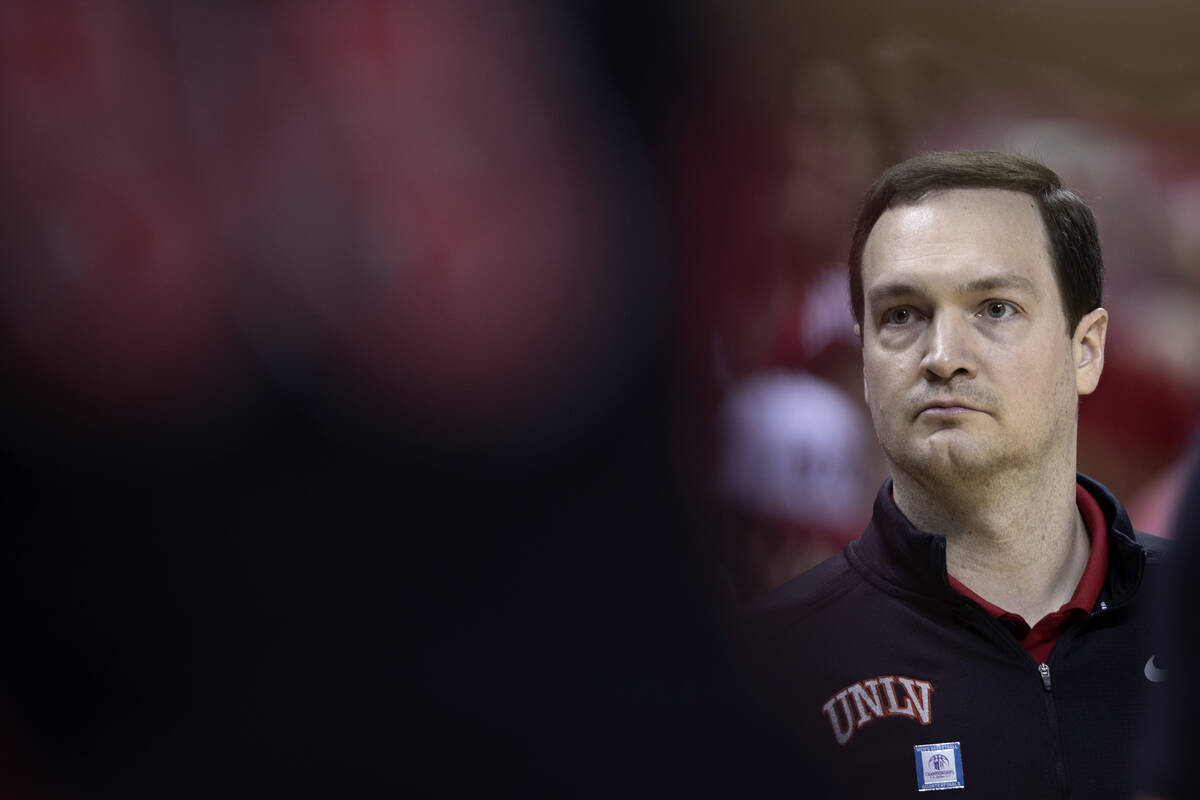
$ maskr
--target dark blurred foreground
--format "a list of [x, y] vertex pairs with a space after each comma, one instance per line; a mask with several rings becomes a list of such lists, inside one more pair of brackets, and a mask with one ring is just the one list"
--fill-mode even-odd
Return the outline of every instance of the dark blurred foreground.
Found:
[[670, 117], [685, 34], [663, 10], [554, 9], [538, 3], [88, 3], [6, 2], [0, 12], [0, 158], [3, 235], [0, 472], [6, 496], [0, 795], [16, 797], [410, 796], [505, 790], [567, 797], [723, 793], [737, 784], [745, 732], [714, 689], [719, 592], [695, 529], [694, 491], [675, 454], [704, 453], [680, 385], [678, 286], [659, 176], [650, 170], [655, 125]]

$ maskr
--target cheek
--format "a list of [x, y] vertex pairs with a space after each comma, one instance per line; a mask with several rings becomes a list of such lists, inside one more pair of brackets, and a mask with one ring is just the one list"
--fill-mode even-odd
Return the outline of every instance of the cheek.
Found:
[[875, 359], [864, 358], [863, 375], [864, 398], [877, 431], [881, 430], [892, 423], [894, 415], [886, 413], [897, 405], [896, 397], [898, 377], [895, 373], [894, 364], [890, 370], [886, 361], [882, 363]]
[[864, 361], [863, 370], [863, 394], [866, 404], [874, 415], [874, 404], [882, 396], [879, 388], [877, 384], [876, 372], [872, 369], [869, 362]]
[[1007, 377], [1012, 397], [1033, 416], [1049, 416], [1057, 418], [1063, 414], [1065, 409], [1072, 408], [1077, 396], [1075, 392], [1075, 379], [1069, 357], [1062, 359], [1056, 357], [1050, 360], [1044, 358], [1036, 360], [1031, 357], [1027, 362], [1014, 364]]
[[877, 355], [864, 359], [864, 384], [875, 397], [882, 400], [901, 379], [898, 360], [895, 356]]

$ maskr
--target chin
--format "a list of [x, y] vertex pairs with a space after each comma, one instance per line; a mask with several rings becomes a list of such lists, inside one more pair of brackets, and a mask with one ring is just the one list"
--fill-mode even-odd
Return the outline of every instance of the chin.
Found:
[[991, 476], [1005, 469], [1007, 460], [990, 448], [980, 447], [978, 443], [927, 440], [924, 445], [902, 453], [888, 454], [890, 459], [897, 467], [914, 476], [941, 482], [957, 482], [977, 480]]

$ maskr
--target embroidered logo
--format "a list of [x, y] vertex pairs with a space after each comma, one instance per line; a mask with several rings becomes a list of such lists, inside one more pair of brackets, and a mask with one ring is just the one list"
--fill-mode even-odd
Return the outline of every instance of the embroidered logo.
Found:
[[1144, 667], [1144, 675], [1148, 681], [1156, 683], [1165, 682], [1167, 679], [1167, 670], [1159, 668], [1156, 663], [1156, 656], [1152, 655], [1147, 661]]
[[919, 791], [925, 791], [961, 788], [965, 787], [960, 742], [948, 742], [935, 744], [918, 745], [914, 747], [916, 767], [917, 787]]
[[892, 716], [904, 716], [919, 720], [922, 725], [928, 726], [932, 720], [931, 695], [933, 687], [930, 682], [902, 676], [887, 675], [856, 682], [841, 690], [827, 700], [821, 708], [829, 722], [838, 744], [845, 745], [859, 728], [875, 719]]

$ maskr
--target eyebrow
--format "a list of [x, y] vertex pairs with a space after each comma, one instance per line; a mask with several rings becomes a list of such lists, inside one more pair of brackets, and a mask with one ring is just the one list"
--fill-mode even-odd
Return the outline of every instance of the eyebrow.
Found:
[[961, 284], [957, 289], [963, 293], [970, 293], [995, 290], [996, 289], [1017, 289], [1029, 292], [1035, 292], [1034, 282], [1022, 275], [1014, 273], [1004, 273], [998, 275], [988, 276]]
[[[983, 277], [958, 285], [955, 290], [962, 295], [1003, 289], [1015, 289], [1031, 293], [1035, 292], [1035, 285], [1028, 277], [1014, 273], [1003, 273]], [[872, 287], [866, 296], [869, 303], [873, 305], [890, 298], [920, 295], [924, 293], [922, 288], [917, 284], [904, 281], [888, 281]]]

